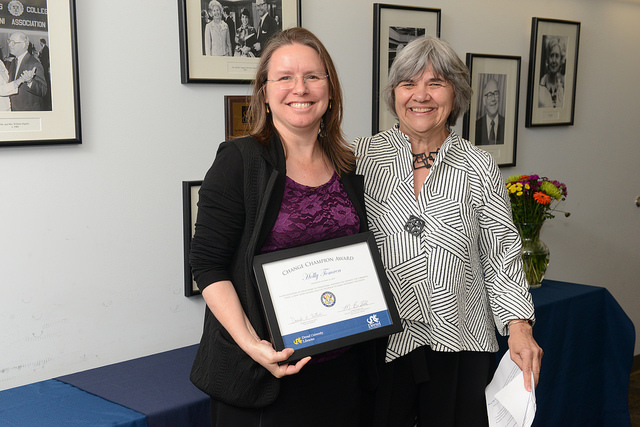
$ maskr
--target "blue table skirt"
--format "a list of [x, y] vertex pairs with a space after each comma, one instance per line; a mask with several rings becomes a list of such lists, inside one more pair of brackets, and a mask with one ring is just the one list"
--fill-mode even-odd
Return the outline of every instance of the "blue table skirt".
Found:
[[[635, 330], [633, 324], [613, 297], [605, 288], [555, 281], [545, 280], [541, 288], [530, 290], [535, 305], [537, 321], [533, 329], [534, 337], [544, 351], [539, 383], [536, 390], [537, 412], [533, 425], [538, 427], [557, 426], [607, 426], [618, 427], [631, 426], [628, 408], [628, 387], [635, 345]], [[501, 350], [498, 357], [502, 356], [507, 347], [507, 338], [500, 337]]]
[[45, 426], [70, 427], [104, 426], [123, 427], [147, 427], [145, 415], [81, 390], [71, 385], [55, 380], [48, 380], [3, 391], [0, 391], [0, 424], [4, 427], [41, 427]]
[[186, 347], [64, 376], [57, 379], [146, 415], [148, 427], [201, 426], [209, 426], [209, 397], [194, 386], [188, 378], [198, 345]]
[[[545, 280], [542, 287], [531, 291], [536, 310], [537, 322], [533, 330], [534, 336], [544, 351], [540, 381], [536, 390], [538, 408], [534, 427], [563, 426], [630, 426], [628, 406], [628, 383], [633, 357], [635, 338], [634, 325], [605, 288]], [[189, 382], [189, 372], [198, 345], [192, 346], [157, 354], [0, 392], [0, 425], [11, 427], [49, 426], [120, 426], [124, 427], [187, 426], [209, 426], [209, 398]], [[506, 337], [498, 337], [501, 345], [500, 357], [507, 347]]]

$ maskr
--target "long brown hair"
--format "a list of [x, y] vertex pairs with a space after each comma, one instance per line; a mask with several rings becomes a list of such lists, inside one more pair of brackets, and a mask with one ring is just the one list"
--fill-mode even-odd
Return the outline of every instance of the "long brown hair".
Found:
[[343, 112], [342, 92], [336, 69], [328, 52], [324, 46], [316, 36], [305, 28], [295, 27], [279, 32], [270, 39], [262, 53], [256, 74], [248, 115], [251, 127], [250, 134], [264, 145], [268, 145], [272, 135], [276, 132], [271, 116], [267, 111], [264, 93], [264, 87], [267, 81], [270, 62], [274, 52], [280, 48], [287, 45], [298, 44], [310, 47], [318, 53], [328, 75], [330, 103], [328, 108], [324, 115], [318, 139], [321, 148], [331, 163], [334, 169], [340, 174], [354, 170], [355, 164], [355, 156], [348, 146], [341, 128]]

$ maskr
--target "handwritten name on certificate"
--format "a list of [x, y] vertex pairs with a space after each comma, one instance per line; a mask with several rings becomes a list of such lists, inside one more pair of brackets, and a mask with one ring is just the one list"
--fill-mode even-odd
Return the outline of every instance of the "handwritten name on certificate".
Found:
[[264, 274], [269, 286], [269, 291], [282, 337], [286, 347], [297, 348], [313, 345], [362, 332], [374, 328], [390, 325], [392, 322], [372, 257], [366, 242], [361, 242], [352, 245], [334, 248], [324, 251], [275, 261], [263, 265]]

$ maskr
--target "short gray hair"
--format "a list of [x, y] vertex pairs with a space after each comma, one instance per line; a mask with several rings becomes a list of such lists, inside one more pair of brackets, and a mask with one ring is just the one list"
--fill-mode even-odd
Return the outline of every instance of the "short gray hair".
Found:
[[454, 126], [459, 116], [467, 111], [472, 94], [472, 90], [469, 84], [469, 70], [449, 44], [438, 38], [428, 36], [416, 39], [407, 44], [397, 55], [390, 69], [388, 82], [383, 91], [382, 96], [387, 106], [394, 116], [398, 118], [395, 108], [395, 97], [394, 90], [401, 83], [409, 80], [423, 71], [430, 65], [434, 74], [452, 84], [454, 91], [454, 105], [446, 123], [449, 127]]

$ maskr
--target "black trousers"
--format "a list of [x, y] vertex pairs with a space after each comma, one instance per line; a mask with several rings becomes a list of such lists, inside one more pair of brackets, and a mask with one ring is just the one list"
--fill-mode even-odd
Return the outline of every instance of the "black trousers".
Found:
[[264, 408], [254, 409], [240, 408], [211, 399], [211, 427], [371, 427], [374, 400], [369, 393], [365, 395], [360, 377], [362, 370], [358, 368], [359, 361], [356, 350], [352, 349], [335, 359], [313, 364], [307, 364], [298, 374], [282, 378], [280, 391], [275, 403]]
[[486, 352], [436, 352], [427, 347], [422, 347], [385, 365], [376, 396], [376, 406], [373, 426], [378, 427], [423, 427], [427, 426], [448, 427], [487, 427], [488, 423], [484, 390], [496, 369], [495, 354]]

